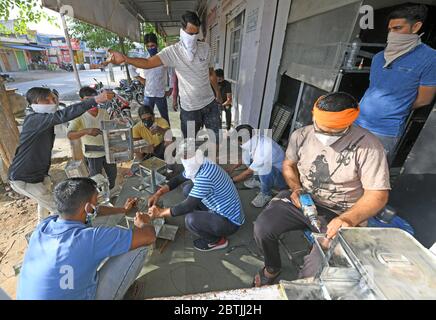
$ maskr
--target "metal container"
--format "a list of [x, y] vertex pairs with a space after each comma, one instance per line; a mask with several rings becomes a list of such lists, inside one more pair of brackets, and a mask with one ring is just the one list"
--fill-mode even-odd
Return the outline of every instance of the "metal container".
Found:
[[129, 123], [125, 123], [118, 120], [113, 120], [109, 121], [101, 121], [101, 129], [103, 133], [103, 137], [106, 157], [106, 161], [111, 164], [118, 163], [127, 162], [134, 159], [134, 145], [132, 129]]
[[400, 229], [386, 228], [342, 228], [334, 241], [326, 239], [323, 235], [315, 235], [315, 243], [322, 258], [322, 262], [318, 273], [308, 290], [313, 293], [313, 284], [318, 284], [321, 289], [318, 299], [338, 300], [355, 300], [359, 299], [372, 300], [383, 300], [436, 299], [436, 257], [408, 233]]
[[411, 299], [421, 300], [426, 299], [436, 299], [436, 257], [408, 233], [399, 229], [366, 228], [342, 229], [339, 236], [339, 241], [346, 253], [362, 276], [362, 278], [378, 299], [398, 300]]
[[84, 160], [70, 160], [67, 164], [64, 169], [68, 178], [76, 178], [87, 177], [89, 176], [89, 172]]

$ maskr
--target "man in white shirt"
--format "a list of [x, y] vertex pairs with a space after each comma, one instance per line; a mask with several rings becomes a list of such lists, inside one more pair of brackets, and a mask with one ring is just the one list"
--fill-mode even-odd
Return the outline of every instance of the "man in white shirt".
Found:
[[150, 69], [162, 66], [173, 67], [178, 78], [179, 82], [179, 87], [181, 107], [181, 129], [186, 139], [188, 136], [188, 122], [194, 123], [195, 136], [204, 126], [215, 133], [216, 144], [219, 144], [219, 140], [221, 125], [221, 107], [222, 99], [212, 61], [210, 46], [206, 43], [198, 41], [200, 31], [201, 21], [196, 13], [192, 12], [187, 12], [182, 17], [182, 27], [180, 31], [180, 42], [164, 49], [156, 55], [147, 59], [141, 58], [130, 58], [121, 53], [117, 52], [111, 51], [111, 57], [104, 64], [112, 63], [117, 64], [126, 63], [142, 69]]
[[[260, 187], [260, 192], [252, 202], [253, 207], [262, 208], [272, 200], [272, 189], [275, 188], [279, 191], [289, 189], [282, 174], [283, 162], [285, 158], [285, 154], [282, 148], [274, 141], [270, 138], [256, 133], [254, 129], [249, 125], [241, 125], [236, 128], [243, 153], [242, 156], [242, 162], [233, 166], [228, 170], [230, 174], [237, 168], [244, 164], [248, 167], [246, 170], [232, 179], [236, 183], [245, 181], [244, 185], [249, 188]], [[260, 182], [254, 179], [247, 180], [255, 174], [258, 175]], [[242, 139], [247, 136], [248, 142]]]
[[[171, 86], [169, 79], [169, 71], [167, 67], [161, 66], [152, 69], [148, 69], [143, 70], [143, 77], [134, 70], [133, 75], [135, 77], [145, 85], [144, 96], [144, 105], [152, 107], [157, 106], [161, 117], [170, 123], [168, 108], [167, 97], [171, 96], [172, 92], [172, 89], [166, 90], [166, 86]], [[158, 37], [153, 33], [149, 33], [144, 36], [144, 42], [150, 57], [157, 55], [159, 51], [158, 44]]]

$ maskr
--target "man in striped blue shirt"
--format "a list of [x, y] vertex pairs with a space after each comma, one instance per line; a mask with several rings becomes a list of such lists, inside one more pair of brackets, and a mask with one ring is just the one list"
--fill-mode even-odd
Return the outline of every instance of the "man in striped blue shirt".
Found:
[[[223, 249], [228, 246], [227, 237], [237, 232], [245, 221], [242, 205], [237, 190], [228, 174], [218, 165], [205, 158], [201, 150], [197, 150], [194, 155], [188, 156], [186, 141], [181, 147], [181, 160], [185, 169], [183, 173], [172, 180], [149, 199], [149, 213], [154, 218], [173, 217], [185, 215], [185, 223], [188, 230], [200, 238], [194, 241], [194, 247], [200, 251], [209, 251]], [[155, 205], [161, 196], [173, 190], [182, 184], [186, 199], [175, 207], [164, 209]]]

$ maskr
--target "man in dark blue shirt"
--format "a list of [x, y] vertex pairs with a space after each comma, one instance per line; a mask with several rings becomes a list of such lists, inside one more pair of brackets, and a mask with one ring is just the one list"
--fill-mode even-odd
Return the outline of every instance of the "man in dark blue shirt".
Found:
[[387, 48], [375, 56], [372, 63], [369, 88], [366, 92], [361, 102], [361, 112], [356, 124], [369, 130], [379, 138], [387, 151], [390, 162], [391, 161], [398, 143], [404, 131], [409, 114], [412, 110], [431, 104], [436, 94], [436, 50], [422, 43], [419, 33], [427, 16], [427, 9], [424, 5], [402, 7], [391, 13], [389, 20], [389, 32]]
[[36, 87], [29, 90], [26, 95], [27, 100], [30, 106], [24, 121], [17, 150], [11, 166], [9, 170], [9, 178], [12, 189], [18, 193], [28, 197], [38, 202], [38, 217], [40, 221], [48, 216], [49, 212], [54, 212], [55, 208], [51, 191], [51, 182], [49, 176], [49, 171], [51, 164], [52, 153], [55, 137], [54, 126], [65, 123], [78, 117], [93, 107], [99, 104], [107, 101], [113, 98], [113, 93], [107, 92], [102, 93], [94, 98], [86, 100], [66, 108], [62, 110], [58, 110], [59, 101], [57, 95], [47, 88], [42, 88]]

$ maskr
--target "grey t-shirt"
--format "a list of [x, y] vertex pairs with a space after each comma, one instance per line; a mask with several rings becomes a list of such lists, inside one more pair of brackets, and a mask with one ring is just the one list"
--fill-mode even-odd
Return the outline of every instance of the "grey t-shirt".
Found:
[[308, 126], [293, 132], [286, 154], [287, 159], [297, 164], [303, 188], [311, 194], [317, 204], [340, 214], [352, 208], [363, 195], [365, 190], [390, 190], [389, 170], [386, 155], [383, 147], [377, 138], [367, 130], [357, 126], [352, 126], [349, 132], [342, 138], [331, 146], [325, 146], [316, 138], [313, 126]]
[[193, 61], [189, 61], [182, 44], [180, 42], [162, 50], [158, 55], [165, 66], [170, 67], [174, 67], [179, 81], [179, 91], [181, 103], [181, 107], [186, 111], [194, 111], [202, 109], [215, 100], [214, 93], [210, 83], [209, 72], [209, 68], [213, 67], [211, 61], [211, 51], [209, 45], [203, 42], [198, 42], [198, 48]]

